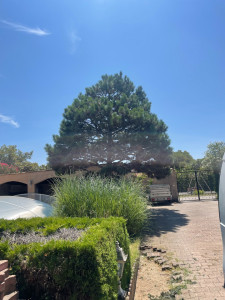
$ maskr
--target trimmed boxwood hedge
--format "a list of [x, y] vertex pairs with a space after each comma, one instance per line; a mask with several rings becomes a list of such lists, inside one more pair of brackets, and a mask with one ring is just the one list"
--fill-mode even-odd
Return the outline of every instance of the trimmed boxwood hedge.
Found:
[[[35, 218], [27, 220], [21, 219], [10, 221], [4, 220], [0, 220], [0, 233], [6, 230], [12, 232], [26, 233], [31, 230], [47, 235], [62, 227], [69, 228], [75, 227], [81, 229], [86, 229], [82, 237], [75, 241], [56, 240], [52, 240], [46, 243], [34, 243], [18, 245], [11, 245], [7, 242], [0, 242], [0, 259], [8, 259], [11, 267], [11, 273], [16, 274], [21, 299], [76, 299], [80, 300], [91, 299], [117, 299], [118, 280], [117, 273], [116, 249], [115, 242], [118, 240], [125, 253], [129, 254], [129, 239], [126, 227], [125, 219], [112, 217], [105, 219], [73, 218]], [[131, 273], [130, 262], [130, 255], [128, 255], [128, 259], [125, 265], [124, 275], [122, 279], [122, 284], [123, 288], [127, 288], [129, 283]]]

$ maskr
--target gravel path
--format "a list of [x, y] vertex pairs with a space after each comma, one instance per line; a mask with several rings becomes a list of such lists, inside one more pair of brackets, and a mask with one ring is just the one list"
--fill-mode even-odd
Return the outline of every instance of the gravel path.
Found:
[[34, 242], [38, 242], [45, 243], [51, 240], [69, 240], [74, 241], [81, 237], [85, 230], [79, 230], [75, 228], [61, 228], [54, 233], [47, 236], [44, 236], [37, 232], [32, 231], [25, 234], [11, 233], [6, 231], [2, 233], [1, 233], [0, 237], [2, 242], [5, 241], [9, 241], [10, 244], [26, 244]]

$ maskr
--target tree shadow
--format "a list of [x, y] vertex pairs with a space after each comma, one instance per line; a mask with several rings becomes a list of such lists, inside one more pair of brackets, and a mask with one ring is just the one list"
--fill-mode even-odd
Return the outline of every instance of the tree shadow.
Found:
[[151, 207], [147, 209], [148, 218], [145, 225], [143, 229], [143, 235], [147, 237], [151, 237], [155, 236], [159, 237], [163, 234], [167, 233], [168, 232], [176, 232], [180, 227], [185, 226], [189, 223], [189, 219], [187, 215], [185, 214], [180, 213], [179, 210], [174, 209], [174, 210], [166, 208], [165, 206], [158, 206], [152, 209]]

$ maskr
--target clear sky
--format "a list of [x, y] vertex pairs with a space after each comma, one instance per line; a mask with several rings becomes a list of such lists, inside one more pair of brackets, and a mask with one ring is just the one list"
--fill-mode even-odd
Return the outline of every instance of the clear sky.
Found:
[[219, 0], [31, 0], [0, 0], [0, 145], [17, 145], [21, 151], [34, 151], [32, 161], [45, 164], [47, 155], [44, 150], [45, 143], [52, 143], [52, 135], [57, 134], [64, 110], [80, 92], [84, 92], [85, 88], [94, 84], [105, 74], [114, 74], [121, 71], [131, 79], [136, 86], [141, 85], [152, 103], [152, 111], [168, 125], [168, 133], [174, 150], [186, 150], [195, 158], [203, 157], [208, 144], [215, 141], [225, 141], [225, 0]]

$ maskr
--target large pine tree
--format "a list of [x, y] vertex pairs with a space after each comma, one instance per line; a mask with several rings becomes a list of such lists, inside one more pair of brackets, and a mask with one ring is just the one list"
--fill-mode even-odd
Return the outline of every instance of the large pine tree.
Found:
[[51, 166], [56, 169], [72, 166], [79, 168], [84, 166], [95, 165], [129, 164], [133, 163], [141, 165], [154, 163], [167, 164], [171, 153], [170, 141], [166, 132], [168, 128], [163, 121], [158, 119], [157, 116], [150, 111], [151, 105], [142, 87], [135, 88], [133, 84], [128, 77], [121, 73], [113, 75], [104, 75], [100, 81], [95, 85], [86, 89], [85, 94], [81, 94], [74, 100], [72, 104], [65, 109], [60, 128], [59, 135], [53, 135], [54, 145], [46, 145], [46, 150], [48, 154], [48, 159]]

